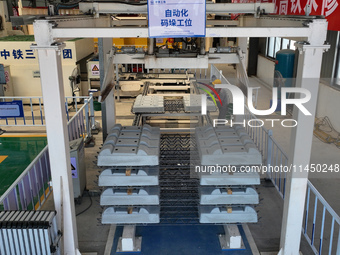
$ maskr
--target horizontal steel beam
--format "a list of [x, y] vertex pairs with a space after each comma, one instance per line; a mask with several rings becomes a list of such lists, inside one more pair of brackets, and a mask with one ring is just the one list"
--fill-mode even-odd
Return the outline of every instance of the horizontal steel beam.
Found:
[[111, 21], [109, 16], [104, 16], [99, 18], [95, 18], [91, 16], [87, 15], [76, 15], [78, 16], [66, 17], [62, 16], [58, 16], [57, 19], [55, 16], [46, 18], [47, 21], [54, 22], [58, 28], [108, 28], [111, 26], [110, 23]]
[[176, 62], [176, 68], [190, 69], [208, 68], [208, 64], [216, 64], [220, 63], [229, 64], [239, 64], [239, 58], [236, 53], [232, 53], [222, 54], [215, 53], [213, 54], [208, 54], [204, 56], [197, 57], [191, 58], [182, 58], [179, 56], [175, 58], [174, 57], [170, 58], [168, 57], [160, 58], [162, 57], [157, 58], [154, 56], [148, 56], [144, 54], [118, 54], [114, 55], [113, 62], [117, 64], [145, 64], [145, 68], [151, 69], [156, 68], [156, 69], [161, 68], [163, 69], [174, 68], [173, 63], [174, 59]]
[[164, 68], [166, 69], [171, 68], [169, 69], [174, 68], [175, 65], [176, 67], [177, 68], [184, 68], [182, 69], [191, 68], [208, 68], [208, 57], [205, 57], [199, 56], [196, 58], [185, 58], [177, 57], [161, 58], [157, 58], [154, 56], [146, 56], [145, 59], [145, 67], [150, 69], [155, 68]]
[[[263, 10], [267, 13], [274, 13], [275, 3], [217, 3], [219, 4], [213, 3], [215, 4], [206, 4], [206, 14], [217, 14], [240, 13], [257, 13], [258, 9]], [[81, 2], [79, 5], [79, 9], [84, 13], [90, 11], [88, 10], [93, 10], [97, 13], [106, 14], [118, 14], [122, 13], [127, 14], [147, 14], [147, 5], [136, 5], [117, 3], [90, 2], [89, 2]]]
[[309, 37], [311, 33], [309, 27], [232, 27], [224, 28], [217, 27], [213, 28], [206, 28], [206, 37], [293, 37], [291, 38], [298, 37]]
[[[136, 26], [138, 29], [142, 26], [147, 26], [147, 21], [145, 17], [133, 17], [125, 18], [121, 17], [111, 21], [109, 16], [100, 16], [99, 18], [95, 18], [91, 16], [85, 15], [79, 15], [75, 16], [67, 17], [63, 16], [57, 17], [56, 16], [50, 17], [45, 17], [46, 20], [56, 23], [58, 28], [106, 28], [114, 26]], [[271, 15], [269, 16], [262, 16], [259, 18], [255, 18], [251, 16], [242, 16], [237, 20], [221, 20], [207, 19], [207, 25], [221, 25], [232, 26], [242, 24], [241, 27], [272, 27], [276, 28], [281, 27], [308, 27], [310, 22], [317, 20], [320, 21], [328, 22], [324, 19], [312, 17], [295, 17], [277, 16]]]
[[[261, 16], [261, 18], [255, 18], [252, 16], [242, 16], [238, 19], [241, 19], [242, 26], [247, 27], [308, 27], [309, 23], [316, 19], [316, 18], [312, 16], [305, 17], [297, 16], [271, 15], [267, 15], [265, 16]], [[327, 20], [318, 18], [317, 20], [321, 20], [325, 21]]]
[[[309, 37], [311, 33], [309, 27], [230, 27], [226, 28], [220, 27], [213, 27], [211, 28], [206, 28], [206, 37], [275, 37], [273, 36], [282, 37], [292, 37], [290, 38], [299, 37]], [[79, 37], [84, 38], [130, 38], [147, 38], [149, 34], [148, 33], [148, 28], [95, 28], [91, 27], [83, 28], [57, 28], [52, 29], [53, 37], [56, 38], [75, 38]]]

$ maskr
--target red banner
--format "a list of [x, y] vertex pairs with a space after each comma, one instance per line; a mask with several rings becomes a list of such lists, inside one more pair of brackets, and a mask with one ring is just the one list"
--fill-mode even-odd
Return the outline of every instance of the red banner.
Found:
[[[319, 15], [325, 16], [328, 21], [328, 30], [340, 31], [340, 0], [260, 0], [265, 3], [270, 2], [275, 2], [275, 14], [284, 15], [305, 15], [305, 11], [307, 6], [309, 5], [310, 11], [310, 16], [316, 15], [321, 16]], [[234, 2], [242, 3], [249, 2], [255, 2], [251, 0], [234, 0]]]

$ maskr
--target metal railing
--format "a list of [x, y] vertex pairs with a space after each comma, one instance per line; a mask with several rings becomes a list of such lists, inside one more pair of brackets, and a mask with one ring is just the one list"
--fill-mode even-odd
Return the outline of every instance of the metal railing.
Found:
[[[0, 118], [0, 127], [10, 126], [14, 126], [18, 127], [20, 126], [41, 127], [45, 126], [45, 119], [43, 103], [43, 97], [0, 97], [0, 102], [6, 102], [19, 101], [23, 103], [23, 117], [4, 117]], [[93, 108], [93, 96], [91, 92], [89, 96], [69, 97], [65, 97], [65, 109], [68, 122], [72, 116], [73, 112], [78, 113], [78, 109], [86, 105], [86, 101], [88, 101], [90, 105], [91, 112]], [[84, 101], [84, 105], [83, 105], [77, 101]], [[93, 116], [92, 111], [90, 116]], [[93, 125], [95, 120], [92, 120]]]
[[268, 165], [267, 159], [268, 160], [267, 154], [268, 155], [268, 144], [269, 144], [268, 139], [270, 139], [270, 134], [273, 132], [270, 130], [268, 130], [263, 127], [263, 123], [252, 114], [247, 106], [245, 104], [245, 113], [244, 118], [245, 128], [250, 137], [251, 137], [256, 145], [263, 156], [264, 162]]
[[286, 173], [282, 171], [278, 171], [276, 170], [282, 167], [288, 166], [288, 157], [283, 151], [279, 144], [277, 143], [273, 137], [272, 132], [270, 129], [268, 133], [268, 139], [267, 137], [268, 142], [267, 149], [268, 147], [268, 152], [266, 161], [266, 165], [269, 167], [278, 168], [274, 171], [269, 171], [267, 172], [267, 176], [271, 179], [274, 185], [278, 191], [280, 196], [284, 199], [285, 198], [286, 178]]
[[329, 254], [327, 255], [336, 254], [340, 254], [340, 218], [339, 216], [328, 203], [313, 185], [310, 181], [308, 181], [307, 192], [307, 197], [305, 207], [305, 211], [304, 220], [302, 228], [302, 232], [314, 253], [319, 255], [324, 254]]
[[47, 145], [30, 164], [17, 179], [7, 190], [0, 198], [0, 205], [2, 202], [4, 210], [39, 210], [46, 200], [49, 195], [51, 191], [49, 184], [51, 178], [48, 149]]
[[[308, 179], [307, 186], [307, 195], [305, 205], [305, 209], [304, 222], [302, 228], [302, 232], [314, 253], [319, 255], [324, 254], [335, 254], [340, 255], [340, 217], [332, 208]], [[247, 132], [257, 146], [263, 157], [263, 163], [267, 168], [267, 178], [270, 179], [282, 198], [285, 199], [286, 183], [286, 172], [277, 170], [288, 165], [288, 157], [281, 147], [274, 138], [272, 131], [265, 128], [263, 121], [257, 118], [249, 109], [245, 104], [245, 112], [243, 121], [236, 117], [234, 121], [238, 123], [243, 122]], [[229, 83], [222, 74], [222, 71], [218, 70], [214, 65], [211, 65], [211, 73], [210, 79], [214, 75], [224, 83]]]
[[23, 107], [23, 117], [2, 117], [0, 120], [0, 126], [45, 126], [44, 112], [43, 109], [42, 97], [0, 97], [0, 102], [7, 102], [20, 101], [28, 106], [30, 112], [31, 113], [27, 114], [27, 107]]
[[[340, 254], [340, 217], [332, 208], [324, 198], [308, 179], [307, 188], [307, 194], [305, 206], [305, 214], [302, 228], [302, 232], [314, 253], [318, 255], [325, 254], [331, 255], [334, 254]], [[280, 146], [275, 140], [271, 130], [266, 130], [256, 118], [249, 110], [247, 106], [245, 106], [245, 117], [246, 123], [250, 120], [254, 121], [258, 124], [253, 123], [252, 126], [259, 125], [259, 127], [250, 127], [246, 124], [246, 128], [247, 132], [254, 141], [264, 158], [264, 164], [269, 168], [267, 169], [288, 165], [288, 157]], [[285, 199], [286, 179], [286, 174], [282, 171], [268, 171], [267, 176], [272, 182], [282, 198]]]
[[[46, 146], [6, 191], [0, 198], [0, 205], [3, 204], [3, 210], [39, 210], [44, 203], [51, 192], [51, 188], [49, 184], [51, 178], [49, 158], [48, 150], [48, 146]], [[91, 136], [91, 129], [95, 127], [94, 117], [93, 98], [91, 94], [90, 97], [86, 98], [84, 104], [68, 122], [67, 127], [68, 125], [69, 141], [80, 138], [89, 139]]]
[[69, 139], [70, 141], [78, 138], [83, 137], [86, 139], [90, 139], [92, 135], [91, 134], [91, 130], [95, 129], [94, 107], [94, 100], [91, 92], [90, 97], [84, 99], [84, 103], [81, 107], [71, 119], [69, 119], [69, 115], [67, 115], [68, 117], [68, 127]]

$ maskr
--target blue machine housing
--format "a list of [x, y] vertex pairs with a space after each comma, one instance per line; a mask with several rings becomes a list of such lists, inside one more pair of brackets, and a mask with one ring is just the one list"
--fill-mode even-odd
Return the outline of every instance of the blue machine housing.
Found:
[[292, 87], [293, 83], [293, 80], [292, 80], [294, 72], [295, 52], [294, 50], [286, 49], [282, 50], [281, 50], [276, 53], [275, 70], [280, 72], [284, 80], [284, 87]]

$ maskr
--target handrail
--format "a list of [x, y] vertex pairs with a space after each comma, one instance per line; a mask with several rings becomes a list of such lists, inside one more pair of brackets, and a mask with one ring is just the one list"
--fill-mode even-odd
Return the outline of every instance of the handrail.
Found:
[[318, 199], [326, 208], [330, 214], [331, 215], [332, 215], [335, 221], [340, 225], [340, 217], [329, 204], [325, 199], [314, 186], [308, 179], [308, 186], [311, 190], [318, 198]]
[[36, 157], [26, 168], [20, 175], [13, 183], [5, 192], [0, 198], [0, 204], [3, 203], [4, 200], [8, 195], [18, 184], [27, 174], [34, 166], [37, 162], [44, 154], [48, 149], [48, 145], [47, 144], [44, 148]]
[[[14, 97], [0, 97], [0, 102], [9, 102], [18, 100], [25, 101], [25, 105], [28, 105], [24, 109], [25, 114], [21, 117], [4, 117], [0, 119], [0, 126], [8, 127], [9, 126], [13, 126], [17, 127], [20, 126], [41, 127], [45, 127], [45, 120], [43, 104], [43, 97], [34, 96], [32, 97], [24, 97], [16, 96]], [[78, 107], [78, 100], [91, 101], [91, 107], [90, 108], [92, 112], [93, 104], [92, 106], [93, 96], [91, 92], [89, 96], [65, 96], [65, 108], [68, 121], [70, 117], [69, 104], [72, 98], [72, 104], [76, 111], [76, 115], [79, 114]], [[33, 110], [35, 105], [38, 105], [39, 109]], [[94, 123], [94, 118], [91, 118], [92, 122]], [[30, 108], [30, 113], [28, 112]]]
[[[0, 204], [4, 202], [4, 201], [8, 196], [19, 184], [23, 179], [35, 166], [48, 150], [48, 146], [47, 144], [44, 148], [36, 157], [26, 168], [20, 175], [5, 192], [0, 198]], [[88, 108], [90, 103], [93, 101], [93, 97], [91, 93], [90, 97], [85, 97], [86, 102], [85, 103], [69, 121], [68, 120], [67, 127], [70, 128], [73, 124], [73, 122], [77, 122], [77, 120], [82, 118], [83, 114], [82, 116], [84, 110], [88, 112]], [[85, 116], [85, 118], [87, 123], [86, 127], [89, 127], [90, 119], [89, 121], [89, 116]], [[86, 133], [87, 131], [87, 137], [88, 139], [90, 135], [91, 137], [91, 132], [90, 128], [87, 128]], [[77, 133], [77, 135], [81, 136], [83, 134]], [[77, 123], [81, 125], [83, 124], [79, 123]]]
[[[69, 125], [69, 123], [71, 123], [80, 113], [83, 109], [86, 109], [84, 108], [88, 105], [86, 103], [80, 108], [79, 109], [75, 115], [74, 114], [70, 120], [69, 120], [67, 125]], [[88, 98], [89, 97], [85, 98], [88, 99]]]
[[[327, 254], [340, 254], [340, 229], [338, 234], [338, 240], [336, 244], [333, 245], [333, 241], [335, 229], [339, 229], [340, 227], [340, 217], [309, 180], [307, 182], [307, 193], [305, 210], [304, 221], [302, 228], [302, 233], [309, 244], [314, 254], [321, 255], [323, 250], [327, 248], [324, 244], [327, 240], [328, 244], [328, 250]], [[264, 163], [268, 166], [276, 166], [280, 164], [288, 164], [288, 157], [282, 148], [274, 138], [271, 131], [262, 126], [260, 127], [250, 127], [246, 126], [246, 130], [255, 143], [264, 158]], [[285, 198], [285, 192], [286, 178], [285, 173], [278, 173], [267, 172], [267, 176], [272, 182], [284, 201]], [[326, 211], [332, 218], [332, 222], [329, 230], [330, 234], [329, 240], [323, 236], [325, 232], [326, 234], [325, 225]], [[256, 120], [257, 118], [254, 114], [250, 112], [246, 104], [245, 107], [245, 120], [253, 119]], [[322, 205], [322, 216], [317, 218], [317, 204], [319, 201]], [[310, 205], [311, 193], [314, 194], [315, 198], [314, 208], [309, 208]], [[312, 225], [309, 229], [309, 217], [310, 209], [315, 211], [312, 217]], [[317, 234], [316, 221], [321, 221], [321, 230]], [[212, 67], [211, 75], [220, 71], [216, 68]], [[316, 237], [319, 238], [319, 245], [317, 249], [315, 240]], [[336, 249], [336, 253], [331, 253], [334, 245]], [[338, 228], [335, 228], [334, 223], [338, 223]], [[309, 236], [307, 230], [311, 231], [311, 237]]]
[[[303, 234], [310, 246], [314, 254], [321, 255], [323, 250], [326, 249], [324, 242], [328, 241], [324, 236], [325, 230], [325, 221], [326, 211], [330, 214], [332, 218], [328, 248], [327, 254], [332, 254], [333, 242], [335, 228], [334, 225], [335, 221], [340, 226], [340, 217], [334, 210], [326, 200], [313, 185], [308, 179], [307, 184], [307, 192], [304, 222], [301, 229]], [[273, 137], [271, 130], [267, 130], [263, 127], [261, 127], [267, 137], [266, 136], [267, 145], [259, 144], [256, 143], [259, 149], [267, 146], [267, 151], [262, 155], [267, 157], [266, 161], [266, 165], [276, 166], [278, 164], [288, 163], [288, 157], [282, 148]], [[285, 199], [285, 191], [286, 179], [285, 174], [280, 172], [279, 174], [267, 173], [267, 175], [274, 185], [283, 200]], [[310, 197], [311, 191], [315, 196], [315, 201], [314, 208], [313, 220], [311, 228], [311, 238], [307, 233], [310, 208]], [[319, 239], [319, 244], [318, 249], [315, 245], [315, 240], [317, 229], [315, 226], [317, 220], [321, 222], [321, 229], [318, 237]], [[317, 218], [317, 205], [318, 201], [322, 204], [323, 208], [321, 217]], [[340, 231], [339, 229], [338, 242], [336, 248], [336, 254], [340, 254]], [[252, 114], [246, 106], [245, 107], [247, 114], [256, 119], [255, 115]], [[254, 135], [249, 127], [247, 130], [250, 136]], [[259, 140], [255, 137], [252, 137], [254, 141]]]

